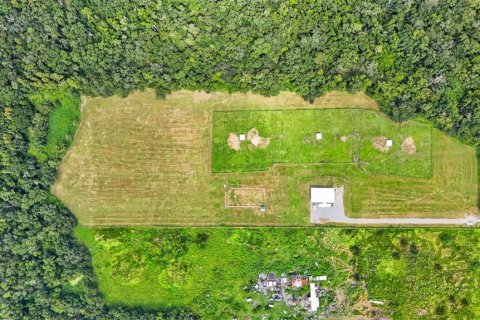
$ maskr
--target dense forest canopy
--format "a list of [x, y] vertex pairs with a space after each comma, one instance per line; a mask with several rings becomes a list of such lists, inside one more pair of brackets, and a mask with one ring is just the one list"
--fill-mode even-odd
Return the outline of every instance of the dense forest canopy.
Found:
[[297, 92], [309, 100], [331, 89], [364, 90], [380, 101], [383, 110], [398, 120], [418, 115], [431, 119], [440, 127], [479, 145], [480, 133], [479, 99], [480, 51], [480, 3], [473, 1], [198, 1], [72, 1], [18, 1], [4, 2], [0, 9], [2, 17], [2, 87], [7, 91], [64, 83], [85, 94], [96, 95], [125, 94], [138, 88], [153, 87], [162, 93], [178, 88], [238, 91], [252, 90], [269, 95], [285, 90]]
[[[71, 235], [75, 221], [70, 212], [50, 196], [49, 189], [55, 178], [55, 169], [75, 131], [57, 126], [65, 136], [62, 140], [52, 131], [56, 121], [71, 121], [74, 129], [76, 116], [74, 109], [64, 106], [79, 101], [79, 95], [126, 95], [133, 90], [154, 87], [160, 96], [179, 88], [230, 91], [253, 91], [270, 96], [284, 90], [297, 92], [309, 100], [330, 90], [365, 91], [379, 101], [382, 110], [397, 120], [419, 117], [426, 119], [445, 131], [475, 145], [480, 145], [480, 2], [447, 0], [413, 1], [299, 1], [152, 1], [9, 0], [0, 2], [0, 181], [0, 239], [2, 254], [0, 260], [0, 318], [100, 318], [157, 317], [153, 313], [120, 309], [107, 309], [98, 294], [86, 249], [76, 244]], [[81, 288], [65, 285], [80, 272], [88, 276]], [[189, 317], [185, 311], [172, 311], [171, 317]], [[63, 111], [51, 120], [50, 113], [63, 105]]]

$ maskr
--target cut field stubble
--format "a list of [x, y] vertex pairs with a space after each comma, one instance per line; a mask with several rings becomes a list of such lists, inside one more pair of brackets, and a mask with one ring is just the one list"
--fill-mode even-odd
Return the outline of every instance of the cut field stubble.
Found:
[[[474, 150], [440, 134], [435, 132], [435, 142], [444, 144], [433, 149], [434, 165], [433, 179], [417, 179], [368, 174], [348, 165], [275, 166], [266, 172], [234, 173], [211, 173], [211, 129], [213, 110], [239, 110], [265, 108], [288, 108], [278, 99], [278, 107], [268, 98], [251, 95], [240, 96], [215, 93], [195, 98], [198, 94], [189, 92], [177, 92], [163, 100], [156, 99], [153, 92], [135, 93], [125, 98], [114, 97], [86, 99], [81, 122], [72, 147], [60, 166], [58, 179], [52, 191], [75, 213], [81, 223], [87, 225], [306, 225], [309, 221], [308, 200], [308, 185], [314, 184], [340, 183], [346, 185], [345, 206], [351, 216], [388, 215], [458, 216], [476, 209], [476, 164]], [[225, 182], [232, 186], [259, 185], [265, 186], [269, 203], [268, 214], [261, 216], [249, 209], [225, 209], [223, 186]], [[309, 106], [288, 94], [291, 109]], [[437, 200], [455, 198], [455, 202]], [[422, 199], [420, 208], [417, 199]], [[449, 153], [440, 152], [446, 149]]]

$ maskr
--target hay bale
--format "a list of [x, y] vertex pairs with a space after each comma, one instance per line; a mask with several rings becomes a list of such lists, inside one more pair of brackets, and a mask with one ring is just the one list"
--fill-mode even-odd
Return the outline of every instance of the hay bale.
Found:
[[251, 128], [247, 134], [247, 140], [250, 141], [253, 146], [260, 148], [265, 148], [269, 145], [270, 141], [270, 138], [264, 138], [260, 136], [258, 130], [255, 128]]
[[402, 143], [401, 148], [403, 152], [410, 154], [415, 154], [417, 150], [416, 147], [414, 140], [412, 136], [408, 136]]
[[380, 137], [373, 137], [371, 141], [372, 141], [372, 146], [376, 149], [382, 152], [388, 152], [389, 148], [386, 144], [387, 138], [383, 136], [378, 136]]
[[236, 151], [239, 151], [240, 149], [240, 141], [239, 137], [235, 134], [234, 133], [230, 133], [228, 139], [227, 138], [227, 143], [228, 147]]

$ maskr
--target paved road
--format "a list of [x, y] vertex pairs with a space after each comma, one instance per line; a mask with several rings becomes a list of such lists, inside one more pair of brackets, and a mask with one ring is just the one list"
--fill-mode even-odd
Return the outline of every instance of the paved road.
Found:
[[480, 224], [480, 218], [476, 216], [470, 216], [462, 218], [351, 218], [346, 216], [345, 213], [343, 203], [343, 194], [344, 190], [343, 187], [335, 189], [335, 203], [333, 207], [329, 208], [312, 208], [311, 213], [311, 223], [336, 223], [360, 225], [473, 225]]

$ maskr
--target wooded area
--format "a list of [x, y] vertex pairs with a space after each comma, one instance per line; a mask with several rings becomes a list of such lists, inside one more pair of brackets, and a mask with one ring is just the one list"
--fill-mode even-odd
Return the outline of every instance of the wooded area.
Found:
[[[0, 2], [0, 171], [0, 229], [1, 257], [0, 318], [58, 319], [73, 318], [194, 318], [186, 310], [169, 310], [159, 315], [142, 310], [108, 309], [98, 293], [87, 249], [75, 242], [71, 234], [76, 222], [72, 214], [50, 195], [50, 186], [55, 181], [56, 168], [75, 131], [77, 116], [69, 104], [79, 102], [79, 95], [126, 95], [133, 90], [154, 87], [160, 97], [175, 89], [203, 89], [209, 91], [252, 91], [271, 96], [282, 90], [294, 91], [309, 100], [331, 90], [364, 91], [379, 101], [380, 109], [397, 121], [417, 117], [426, 119], [446, 132], [476, 146], [480, 145], [480, 43], [480, 3], [470, 1], [289, 1], [152, 1], [79, 1], [43, 1], [13, 0]], [[80, 274], [85, 275], [74, 289], [67, 285]]]

